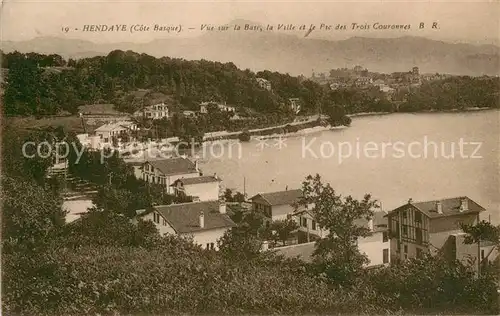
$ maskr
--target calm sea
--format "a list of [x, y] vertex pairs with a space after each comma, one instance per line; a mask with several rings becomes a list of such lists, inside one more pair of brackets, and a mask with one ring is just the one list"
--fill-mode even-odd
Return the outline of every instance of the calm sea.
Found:
[[354, 118], [350, 128], [324, 131], [306, 135], [261, 141], [253, 140], [248, 143], [206, 146], [200, 165], [205, 174], [215, 173], [222, 178], [224, 187], [245, 191], [249, 197], [257, 193], [299, 188], [306, 175], [317, 173], [339, 193], [360, 198], [367, 192], [381, 202], [383, 209], [388, 211], [406, 202], [409, 198], [419, 201], [466, 195], [487, 209], [482, 216], [486, 219], [491, 218], [492, 222], [500, 223], [500, 203], [499, 110], [489, 110], [476, 112], [458, 113], [398, 114]]

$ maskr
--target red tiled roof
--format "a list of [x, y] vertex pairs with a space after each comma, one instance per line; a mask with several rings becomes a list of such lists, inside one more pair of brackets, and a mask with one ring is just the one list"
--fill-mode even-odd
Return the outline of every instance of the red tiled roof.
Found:
[[159, 169], [163, 174], [168, 175], [185, 174], [190, 173], [194, 173], [199, 172], [196, 170], [196, 166], [193, 162], [186, 158], [178, 157], [179, 158], [174, 158], [159, 160], [152, 160], [145, 162], [151, 164], [155, 168]]
[[[197, 202], [156, 206], [152, 207], [157, 211], [166, 219], [177, 233], [186, 233], [221, 228], [229, 228], [235, 226], [235, 223], [231, 220], [227, 214], [221, 214], [219, 211], [219, 201], [206, 201], [204, 202]], [[202, 211], [204, 214], [204, 228], [200, 227], [199, 222], [199, 216]]]
[[[440, 217], [451, 216], [461, 214], [479, 213], [485, 210], [484, 208], [471, 199], [467, 197], [455, 197], [453, 198], [449, 198], [437, 200], [418, 202], [414, 202], [410, 204], [415, 207], [430, 218], [435, 218]], [[468, 210], [461, 211], [461, 202], [462, 198], [466, 198], [468, 201]], [[436, 202], [441, 202], [442, 208], [442, 215], [436, 211]], [[396, 212], [408, 204], [405, 204], [389, 212], [390, 213]]]
[[266, 201], [272, 206], [277, 205], [281, 205], [292, 204], [298, 201], [298, 200], [302, 195], [302, 190], [298, 189], [296, 190], [290, 190], [282, 191], [267, 193], [262, 193], [258, 194], [251, 198], [251, 200], [260, 196], [262, 198]]
[[198, 177], [186, 178], [182, 178], [175, 181], [171, 186], [175, 186], [177, 182], [182, 182], [182, 184], [187, 185], [199, 184], [206, 183], [214, 182], [218, 182], [221, 180], [220, 179], [214, 176], [200, 176]]

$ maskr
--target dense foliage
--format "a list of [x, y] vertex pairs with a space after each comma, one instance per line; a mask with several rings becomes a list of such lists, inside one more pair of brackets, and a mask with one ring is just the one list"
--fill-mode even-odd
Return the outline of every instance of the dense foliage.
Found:
[[[105, 56], [66, 61], [57, 55], [23, 54], [16, 52], [3, 55], [3, 66], [8, 68], [3, 99], [5, 115], [41, 115], [56, 114], [63, 110], [72, 113], [77, 113], [79, 104], [113, 103], [118, 110], [133, 113], [154, 99], [156, 94], [160, 94], [171, 105], [190, 110], [198, 110], [200, 102], [207, 101], [226, 102], [240, 109], [249, 109], [259, 113], [283, 115], [293, 114], [288, 106], [288, 98], [299, 98], [303, 113], [315, 113], [321, 108], [325, 114], [332, 111], [331, 107], [340, 105], [346, 113], [439, 110], [462, 109], [469, 107], [498, 107], [499, 78], [485, 77], [478, 78], [464, 77], [453, 77], [443, 80], [424, 82], [421, 87], [398, 89], [394, 97], [399, 103], [390, 102], [377, 86], [365, 89], [353, 88], [332, 90], [313, 81], [276, 72], [265, 71], [254, 73], [248, 69], [240, 70], [232, 63], [211, 62], [206, 60], [190, 61], [165, 57], [159, 58], [127, 51], [116, 50]], [[271, 91], [259, 87], [256, 80], [257, 76], [269, 80], [272, 87]]]

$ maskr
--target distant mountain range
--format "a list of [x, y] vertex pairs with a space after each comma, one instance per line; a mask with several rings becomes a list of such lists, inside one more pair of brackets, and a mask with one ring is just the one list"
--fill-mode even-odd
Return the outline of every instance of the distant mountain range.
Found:
[[419, 66], [421, 73], [445, 73], [463, 75], [498, 75], [500, 71], [500, 47], [493, 45], [478, 45], [448, 43], [419, 37], [377, 38], [354, 37], [349, 39], [336, 41], [303, 37], [275, 32], [208, 32], [198, 37], [184, 38], [156, 39], [148, 43], [120, 43], [100, 44], [84, 40], [43, 37], [21, 42], [7, 41], [2, 42], [2, 51], [9, 52], [16, 50], [22, 52], [55, 53], [65, 57], [78, 58], [106, 55], [113, 50], [130, 50], [140, 53], [145, 53], [158, 57], [168, 56], [191, 60], [202, 59], [225, 62], [232, 62], [242, 69], [248, 68], [255, 71], [267, 69], [296, 75], [301, 74], [310, 76], [313, 70], [322, 72], [332, 68], [362, 66], [372, 71], [383, 72], [408, 71], [414, 66]]

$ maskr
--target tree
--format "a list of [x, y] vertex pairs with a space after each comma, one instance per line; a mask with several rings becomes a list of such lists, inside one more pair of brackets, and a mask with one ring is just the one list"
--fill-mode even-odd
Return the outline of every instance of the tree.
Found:
[[265, 236], [274, 242], [281, 241], [283, 247], [291, 236], [292, 238], [292, 232], [298, 229], [298, 225], [294, 220], [290, 219], [281, 220], [273, 221], [270, 225], [266, 230]]
[[495, 243], [498, 247], [500, 244], [500, 225], [496, 226], [493, 225], [489, 222], [483, 220], [475, 225], [462, 224], [461, 228], [464, 232], [468, 234], [465, 239], [465, 243], [471, 244], [480, 242], [481, 241], [489, 241]]
[[361, 201], [356, 200], [350, 196], [344, 197], [337, 195], [329, 184], [323, 184], [319, 175], [313, 177], [309, 175], [303, 183], [303, 195], [296, 204], [295, 208], [309, 208], [320, 228], [328, 232], [326, 238], [317, 241], [313, 257], [316, 267], [332, 279], [344, 283], [354, 282], [354, 277], [358, 275], [362, 267], [367, 261], [367, 257], [360, 253], [357, 244], [358, 238], [367, 236], [371, 233], [368, 228], [359, 222], [368, 221], [373, 215], [373, 210], [378, 206], [368, 193]]
[[227, 187], [224, 193], [224, 197], [225, 201], [229, 201], [228, 202], [232, 201], [233, 195], [232, 190], [228, 188]]
[[25, 244], [29, 248], [44, 241], [51, 233], [64, 225], [66, 212], [62, 208], [62, 201], [59, 196], [52, 193], [52, 192], [25, 180], [17, 178], [2, 177], [2, 200], [3, 204], [2, 211], [3, 216], [2, 227], [2, 239], [9, 244], [14, 245]]
[[325, 111], [325, 113], [329, 116], [328, 120], [331, 126], [337, 126], [341, 125], [345, 126], [349, 126], [351, 122], [351, 118], [347, 116], [343, 107], [341, 106], [335, 105], [331, 105], [333, 106], [328, 106]]
[[217, 242], [218, 246], [220, 252], [226, 256], [235, 260], [245, 260], [253, 258], [259, 255], [262, 247], [262, 242], [256, 235], [250, 234], [248, 230], [245, 227], [239, 226], [238, 227], [234, 227], [226, 232]]

